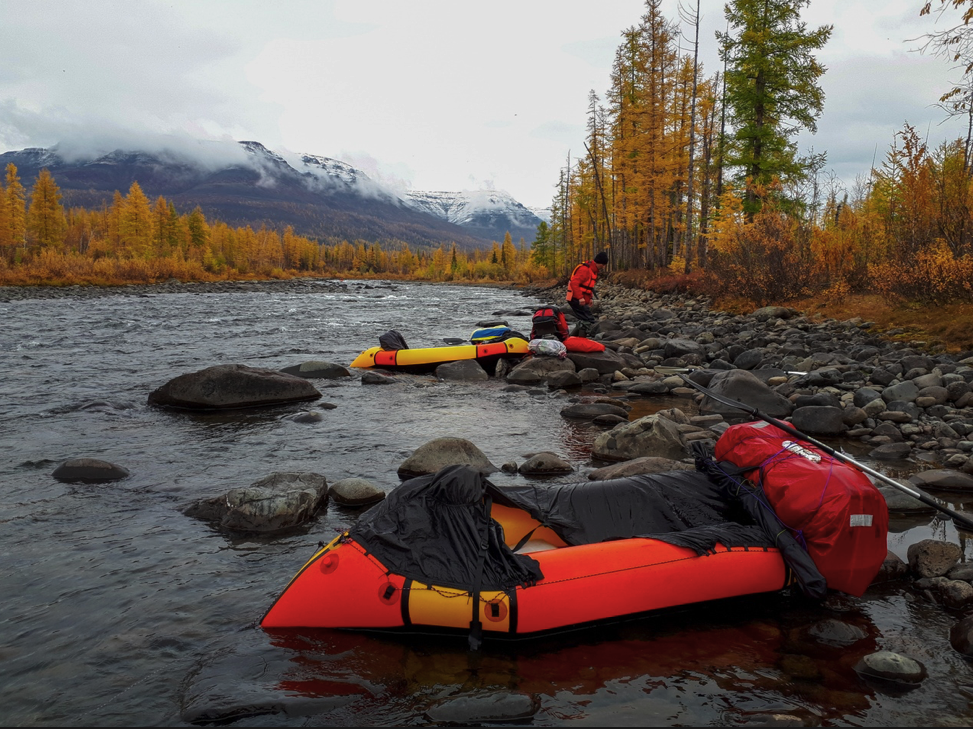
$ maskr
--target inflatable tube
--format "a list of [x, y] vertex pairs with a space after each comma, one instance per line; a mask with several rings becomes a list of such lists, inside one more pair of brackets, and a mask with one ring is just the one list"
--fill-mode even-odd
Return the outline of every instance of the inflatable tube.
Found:
[[[530, 552], [545, 576], [534, 584], [502, 591], [480, 591], [476, 613], [484, 632], [512, 636], [527, 635], [670, 607], [749, 594], [776, 591], [784, 587], [789, 577], [779, 551], [773, 548], [727, 548], [718, 543], [711, 553], [699, 555], [693, 550], [650, 538], [633, 538], [569, 547], [553, 532], [520, 509], [494, 504], [490, 515], [503, 526], [505, 543], [512, 547], [530, 534], [532, 545], [542, 541], [546, 550]], [[469, 630], [473, 614], [471, 592], [421, 583], [390, 572], [378, 559], [346, 534], [314, 554], [262, 619], [263, 628], [303, 627], [381, 629], [435, 628]]]
[[359, 368], [381, 367], [388, 369], [428, 369], [442, 363], [470, 359], [495, 363], [497, 358], [508, 356], [521, 356], [528, 353], [528, 343], [524, 340], [516, 337], [499, 342], [485, 344], [449, 346], [429, 348], [390, 350], [384, 350], [379, 347], [373, 347], [363, 352], [351, 363], [350, 367]]

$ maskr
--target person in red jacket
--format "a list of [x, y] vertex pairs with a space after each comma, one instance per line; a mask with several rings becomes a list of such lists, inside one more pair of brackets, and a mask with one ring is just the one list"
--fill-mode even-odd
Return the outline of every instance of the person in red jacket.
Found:
[[567, 293], [567, 300], [578, 320], [579, 328], [586, 333], [595, 320], [590, 308], [598, 275], [602, 268], [608, 264], [607, 252], [601, 251], [593, 259], [578, 265], [574, 270], [569, 281]]

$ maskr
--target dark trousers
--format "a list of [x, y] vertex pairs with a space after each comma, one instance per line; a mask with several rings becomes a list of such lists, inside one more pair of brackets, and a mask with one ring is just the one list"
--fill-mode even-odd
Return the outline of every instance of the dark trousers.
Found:
[[588, 305], [582, 303], [578, 300], [572, 298], [568, 303], [578, 320], [578, 324], [575, 328], [573, 334], [578, 334], [582, 330], [586, 332], [595, 321], [595, 319]]

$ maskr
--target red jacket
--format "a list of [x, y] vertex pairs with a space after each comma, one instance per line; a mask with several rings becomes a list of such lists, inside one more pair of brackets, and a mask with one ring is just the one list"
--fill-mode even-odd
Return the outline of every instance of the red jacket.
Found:
[[591, 302], [594, 289], [598, 275], [598, 265], [593, 261], [588, 261], [577, 266], [571, 276], [568, 287], [566, 300], [570, 301], [573, 299], [579, 300], [582, 304], [589, 305]]

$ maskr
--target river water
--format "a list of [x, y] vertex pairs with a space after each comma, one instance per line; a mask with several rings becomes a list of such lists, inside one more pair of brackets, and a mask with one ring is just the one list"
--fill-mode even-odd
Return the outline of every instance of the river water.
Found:
[[[0, 304], [0, 581], [4, 608], [0, 623], [0, 721], [5, 725], [178, 725], [210, 715], [242, 725], [424, 725], [426, 712], [451, 699], [529, 694], [539, 703], [532, 723], [616, 725], [764, 723], [782, 713], [809, 725], [969, 725], [973, 671], [949, 646], [948, 631], [955, 618], [895, 585], [870, 590], [863, 599], [833, 599], [821, 607], [787, 595], [750, 597], [520, 642], [489, 642], [475, 655], [455, 638], [320, 631], [266, 633], [255, 624], [320, 540], [328, 541], [355, 521], [358, 511], [331, 505], [308, 531], [275, 538], [228, 537], [181, 513], [187, 505], [278, 471], [316, 471], [332, 481], [358, 475], [391, 490], [399, 464], [420, 444], [439, 436], [471, 439], [497, 466], [540, 450], [555, 450], [578, 469], [568, 480], [584, 480], [596, 428], [560, 419], [565, 400], [540, 391], [506, 393], [501, 383], [443, 384], [428, 376], [407, 376], [394, 386], [362, 386], [359, 378], [314, 382], [324, 397], [314, 404], [218, 415], [194, 415], [149, 408], [147, 393], [177, 375], [226, 362], [278, 369], [314, 358], [346, 364], [392, 327], [414, 347], [439, 345], [443, 337], [467, 338], [478, 322], [501, 310], [528, 310], [538, 302], [508, 290], [402, 283], [320, 282], [316, 289], [210, 294], [177, 293], [31, 300]], [[913, 691], [863, 682], [852, 669], [859, 657], [879, 649], [900, 651], [924, 663], [930, 676]], [[125, 466], [132, 476], [113, 484], [61, 484], [50, 474], [64, 459], [95, 457]], [[894, 521], [889, 546], [903, 557], [909, 544], [927, 537], [958, 539], [951, 526], [926, 518]], [[288, 417], [303, 409], [321, 411], [321, 423], [296, 423]], [[833, 631], [834, 619], [855, 629], [852, 642]], [[529, 331], [529, 316], [506, 316], [513, 328]], [[497, 473], [494, 482], [512, 483], [523, 477]]]

